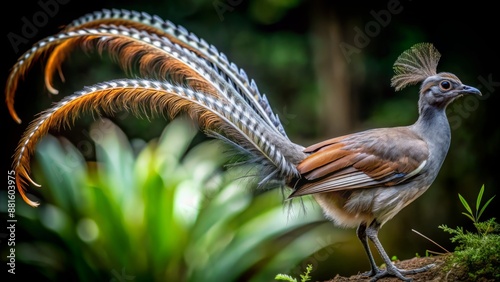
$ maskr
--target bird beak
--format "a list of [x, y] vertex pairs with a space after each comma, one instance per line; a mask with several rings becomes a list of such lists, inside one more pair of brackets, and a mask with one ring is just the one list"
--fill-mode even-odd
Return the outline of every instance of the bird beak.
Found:
[[477, 88], [466, 85], [463, 85], [461, 90], [459, 91], [461, 95], [470, 94], [482, 96], [482, 94]]

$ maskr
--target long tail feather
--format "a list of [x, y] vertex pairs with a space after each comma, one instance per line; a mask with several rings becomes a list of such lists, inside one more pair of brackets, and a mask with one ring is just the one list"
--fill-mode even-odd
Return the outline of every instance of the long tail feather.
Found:
[[[101, 53], [106, 49], [126, 71], [131, 69], [133, 60], [139, 57], [140, 70], [144, 75], [162, 77], [168, 73], [176, 75], [171, 77], [176, 81], [180, 82], [188, 76], [192, 79], [184, 82], [195, 88], [200, 88], [208, 92], [216, 93], [216, 89], [210, 89], [209, 83], [199, 83], [204, 80], [197, 72], [187, 65], [193, 63], [193, 58], [181, 60], [187, 54], [178, 45], [174, 45], [166, 39], [151, 35], [147, 33], [123, 27], [103, 26], [97, 29], [83, 29], [50, 36], [38, 42], [20, 58], [11, 71], [7, 82], [6, 93], [7, 106], [11, 115], [16, 121], [20, 122], [14, 108], [14, 97], [18, 82], [42, 54], [57, 46], [61, 48], [65, 46], [78, 45], [88, 50], [97, 45], [97, 49]], [[54, 67], [63, 59], [59, 57], [53, 57], [49, 59], [50, 67]], [[60, 49], [58, 54], [63, 54]]]
[[25, 195], [25, 186], [30, 183], [36, 185], [29, 176], [31, 156], [38, 141], [52, 128], [71, 124], [82, 111], [113, 113], [117, 109], [129, 110], [137, 115], [167, 113], [173, 118], [177, 113], [184, 111], [197, 121], [209, 136], [219, 139], [232, 145], [248, 156], [251, 162], [260, 166], [262, 172], [260, 184], [277, 180], [283, 184], [298, 173], [295, 167], [305, 156], [302, 147], [291, 142], [286, 135], [277, 116], [273, 113], [265, 96], [260, 94], [253, 80], [249, 80], [244, 71], [240, 69], [215, 48], [181, 27], [147, 14], [122, 10], [104, 10], [77, 19], [58, 34], [45, 38], [37, 43], [18, 60], [8, 78], [6, 90], [6, 102], [12, 116], [20, 122], [14, 109], [14, 95], [19, 81], [31, 67], [43, 54], [48, 53], [49, 57], [45, 71], [45, 81], [50, 92], [57, 93], [52, 84], [53, 73], [57, 70], [61, 73], [61, 65], [73, 48], [79, 47], [86, 51], [96, 50], [101, 56], [105, 51], [128, 73], [138, 70], [146, 79], [123, 79], [94, 85], [63, 99], [53, 107], [40, 115], [29, 126], [22, 138], [16, 151], [14, 165], [17, 176], [16, 183], [23, 199], [31, 205], [37, 205]]
[[53, 85], [53, 74], [57, 71], [59, 74], [60, 78], [64, 83], [64, 77], [62, 73], [61, 66], [70, 52], [71, 46], [76, 45], [77, 41], [76, 40], [70, 41], [72, 40], [68, 40], [62, 43], [54, 48], [46, 62], [44, 79], [45, 85], [48, 91], [56, 96], [59, 92]]
[[[160, 78], [167, 73], [175, 73], [178, 80], [190, 76], [190, 86], [208, 92], [216, 93], [216, 91], [209, 91], [210, 87], [203, 83], [201, 79], [190, 72], [192, 67], [184, 67], [166, 60], [173, 59], [182, 64], [191, 64], [197, 61], [195, 56], [190, 53], [192, 49], [186, 49], [172, 42], [164, 37], [159, 37], [155, 34], [150, 34], [146, 32], [123, 26], [105, 26], [101, 24], [98, 28], [72, 29], [66, 32], [62, 32], [54, 36], [50, 36], [40, 41], [20, 58], [12, 70], [6, 87], [6, 100], [9, 111], [14, 119], [20, 122], [14, 108], [14, 96], [18, 81], [29, 69], [36, 60], [44, 53], [53, 49], [46, 66], [45, 81], [50, 92], [57, 93], [56, 89], [52, 86], [52, 74], [56, 69], [60, 70], [60, 65], [73, 46], [80, 46], [88, 50], [92, 48], [97, 41], [97, 49], [101, 54], [106, 49], [127, 72], [132, 67], [134, 58], [141, 57], [139, 70], [143, 76]], [[250, 90], [256, 92], [254, 96], [243, 95], [236, 84], [223, 71], [213, 75], [214, 69], [209, 66], [203, 66], [205, 72], [212, 68], [212, 78], [205, 81], [214, 82], [222, 82], [237, 91], [240, 95], [267, 124], [271, 125], [271, 129], [276, 131], [285, 136], [283, 128], [268, 106], [264, 112], [262, 107], [269, 105], [265, 96], [260, 96], [254, 82], [250, 83]], [[243, 70], [238, 71], [235, 65], [231, 64], [231, 69], [246, 79], [242, 82], [249, 84]], [[259, 98], [258, 102], [248, 97]], [[85, 22], [84, 26], [90, 26], [89, 22]], [[171, 71], [174, 67], [177, 71]], [[198, 67], [195, 71], [202, 69]], [[222, 58], [226, 57], [221, 53]]]
[[288, 151], [284, 153], [275, 145], [285, 142], [282, 136], [274, 134], [266, 129], [261, 119], [248, 114], [244, 105], [234, 102], [229, 103], [225, 100], [199, 92], [183, 86], [178, 86], [165, 82], [142, 79], [123, 79], [98, 84], [85, 89], [63, 99], [50, 109], [43, 112], [29, 125], [22, 138], [16, 151], [13, 165], [16, 172], [16, 185], [23, 199], [32, 206], [38, 205], [25, 195], [25, 185], [29, 182], [34, 183], [29, 176], [30, 170], [30, 160], [37, 143], [51, 128], [58, 128], [64, 125], [70, 126], [81, 113], [92, 111], [99, 113], [100, 110], [108, 114], [112, 114], [118, 110], [127, 110], [138, 116], [147, 115], [167, 114], [172, 118], [181, 112], [186, 112], [205, 130], [216, 132], [257, 156], [261, 156], [262, 167], [273, 168], [267, 175], [275, 175], [292, 177], [298, 175], [295, 166], [290, 160], [289, 154], [293, 154], [296, 158], [301, 152], [297, 146], [297, 152]]
[[[122, 9], [105, 9], [87, 14], [75, 20], [66, 27], [62, 32], [87, 28], [97, 28], [102, 25], [119, 25], [140, 30], [163, 37], [167, 37], [172, 42], [192, 51], [199, 56], [210, 62], [219, 70], [226, 80], [231, 81], [239, 92], [264, 120], [275, 127], [278, 132], [286, 137], [286, 133], [280, 121], [278, 116], [274, 114], [265, 95], [261, 95], [257, 86], [254, 80], [248, 78], [244, 70], [237, 67], [237, 65], [229, 61], [224, 53], [218, 51], [216, 47], [207, 43], [206, 41], [189, 32], [183, 27], [164, 20], [157, 16], [152, 16], [144, 12], [131, 11]], [[51, 78], [56, 69], [59, 69], [63, 56], [65, 56], [74, 45], [68, 44], [61, 48], [58, 48], [50, 55], [49, 60], [53, 57], [59, 57], [62, 59], [53, 60], [53, 64], [47, 65], [45, 76], [48, 83], [47, 87], [53, 90]]]

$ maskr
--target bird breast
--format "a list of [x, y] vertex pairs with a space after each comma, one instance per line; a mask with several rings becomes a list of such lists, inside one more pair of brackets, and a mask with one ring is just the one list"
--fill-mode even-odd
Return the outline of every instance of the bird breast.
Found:
[[413, 186], [414, 182], [413, 184], [401, 185], [394, 187], [380, 187], [356, 189], [313, 194], [314, 198], [322, 208], [326, 217], [332, 221], [338, 226], [352, 228], [356, 227], [363, 223], [369, 224], [375, 220], [382, 225], [393, 217], [401, 210], [420, 196], [429, 188], [429, 185], [424, 185], [419, 187]]

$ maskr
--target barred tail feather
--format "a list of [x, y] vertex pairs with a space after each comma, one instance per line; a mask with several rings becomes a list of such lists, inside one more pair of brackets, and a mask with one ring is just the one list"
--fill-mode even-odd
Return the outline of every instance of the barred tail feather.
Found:
[[[233, 84], [235, 88], [260, 116], [266, 122], [272, 125], [275, 130], [285, 137], [287, 136], [278, 116], [274, 114], [265, 96], [261, 94], [254, 80], [248, 78], [244, 70], [237, 67], [237, 65], [229, 61], [224, 53], [218, 51], [216, 47], [208, 43], [194, 34], [189, 32], [183, 27], [154, 15], [152, 16], [144, 12], [131, 11], [123, 9], [105, 9], [87, 14], [75, 20], [67, 26], [63, 31], [73, 31], [86, 28], [97, 28], [103, 25], [112, 25], [125, 27], [144, 31], [148, 33], [167, 38], [175, 44], [177, 44], [191, 51], [202, 58], [212, 63], [215, 68], [219, 70], [224, 79]], [[68, 44], [50, 55], [50, 57], [62, 56], [71, 49], [73, 45]], [[59, 67], [58, 64], [52, 64], [50, 68], [46, 68], [45, 77], [52, 77], [55, 71]], [[54, 62], [61, 63], [61, 60], [54, 60]], [[52, 88], [50, 83], [48, 87]]]
[[[10, 74], [6, 90], [6, 102], [12, 117], [21, 122], [14, 109], [14, 96], [18, 81], [28, 70], [36, 59], [49, 50], [53, 50], [46, 66], [45, 81], [50, 92], [57, 93], [56, 89], [52, 87], [52, 77], [51, 73], [60, 68], [60, 65], [67, 55], [71, 46], [79, 46], [86, 50], [96, 49], [101, 54], [106, 51], [127, 71], [131, 70], [134, 61], [138, 61], [140, 73], [147, 77], [163, 78], [168, 74], [173, 81], [184, 83], [196, 89], [216, 95], [221, 92], [219, 88], [227, 88], [234, 92], [230, 99], [244, 100], [263, 120], [267, 115], [275, 117], [269, 109], [266, 115], [262, 115], [254, 102], [237, 90], [233, 81], [227, 79], [224, 75], [208, 65], [206, 60], [199, 59], [190, 49], [186, 49], [179, 45], [173, 43], [167, 38], [123, 26], [106, 26], [102, 25], [97, 28], [72, 30], [67, 32], [62, 32], [54, 36], [50, 36], [40, 41], [36, 44], [19, 59]], [[270, 129], [276, 131], [275, 123], [266, 120]], [[257, 90], [252, 80], [251, 88]], [[267, 100], [263, 95], [262, 100], [267, 104]]]
[[16, 172], [16, 185], [23, 199], [32, 206], [38, 205], [25, 195], [25, 185], [29, 182], [35, 184], [30, 177], [30, 160], [38, 141], [52, 128], [58, 128], [64, 125], [70, 126], [81, 113], [91, 111], [99, 113], [99, 109], [108, 114], [112, 114], [119, 109], [127, 110], [138, 116], [149, 115], [168, 114], [171, 119], [181, 112], [187, 112], [204, 130], [216, 132], [256, 155], [260, 156], [276, 170], [280, 176], [294, 176], [298, 175], [295, 167], [276, 146], [277, 139], [281, 138], [267, 131], [262, 125], [262, 120], [257, 117], [249, 116], [242, 105], [237, 103], [231, 103], [183, 86], [177, 86], [169, 83], [143, 79], [123, 79], [98, 84], [66, 97], [51, 108], [41, 113], [29, 126], [22, 138], [16, 151], [13, 165]]
[[252, 163], [260, 166], [262, 172], [260, 184], [278, 179], [282, 184], [299, 175], [295, 165], [305, 157], [302, 147], [291, 142], [286, 135], [277, 115], [273, 113], [265, 95], [261, 95], [254, 81], [248, 78], [245, 72], [229, 61], [224, 54], [183, 28], [144, 13], [131, 12], [124, 10], [102, 10], [78, 19], [57, 34], [41, 40], [22, 55], [11, 71], [6, 86], [6, 103], [13, 118], [20, 122], [14, 108], [14, 95], [19, 81], [39, 58], [50, 51], [44, 75], [47, 88], [52, 93], [58, 93], [52, 83], [53, 74], [59, 70], [62, 79], [61, 66], [73, 48], [80, 47], [85, 51], [96, 51], [101, 55], [106, 51], [127, 73], [137, 69], [146, 79], [123, 79], [100, 83], [64, 98], [49, 109], [43, 112], [31, 123], [23, 135], [15, 154], [14, 167], [17, 174], [16, 183], [23, 199], [32, 206], [37, 206], [25, 195], [25, 186], [29, 184], [38, 185], [30, 179], [30, 160], [37, 142], [52, 128], [70, 124], [84, 111], [111, 114], [119, 109], [130, 111], [138, 116], [153, 114], [168, 114], [172, 119], [180, 112], [187, 112], [209, 136], [222, 140], [232, 145], [248, 156]]
[[189, 66], [195, 58], [181, 59], [186, 57], [186, 51], [170, 42], [164, 38], [162, 39], [147, 33], [123, 27], [103, 26], [98, 29], [86, 29], [58, 34], [54, 36], [50, 36], [36, 43], [31, 49], [21, 56], [9, 75], [6, 91], [6, 98], [7, 106], [11, 115], [16, 121], [21, 122], [14, 108], [14, 97], [18, 82], [41, 55], [55, 47], [58, 55], [49, 58], [48, 69], [56, 69], [67, 53], [60, 50], [68, 46], [77, 45], [83, 47], [86, 51], [96, 47], [100, 54], [106, 49], [126, 71], [131, 70], [133, 61], [140, 57], [139, 68], [143, 75], [161, 77], [171, 73], [170, 78], [179, 83], [185, 83], [195, 88], [202, 89], [207, 92], [216, 93], [218, 92], [210, 86], [210, 81], [201, 77], [197, 70]]

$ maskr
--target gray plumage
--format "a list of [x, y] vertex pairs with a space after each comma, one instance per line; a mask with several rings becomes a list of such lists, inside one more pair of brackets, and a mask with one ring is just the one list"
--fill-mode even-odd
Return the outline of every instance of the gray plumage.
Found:
[[[408, 85], [421, 82], [420, 97], [418, 102], [419, 118], [413, 125], [393, 128], [378, 128], [335, 138], [310, 146], [304, 150], [310, 155], [297, 166], [303, 178], [297, 179], [292, 197], [312, 194], [323, 209], [327, 217], [340, 226], [353, 227], [358, 226], [357, 233], [367, 253], [372, 269], [367, 275], [373, 277], [373, 281], [390, 274], [406, 281], [412, 280], [404, 276], [428, 270], [431, 266], [410, 270], [398, 270], [391, 262], [378, 238], [378, 229], [401, 210], [420, 196], [431, 186], [439, 172], [449, 149], [451, 140], [450, 126], [446, 114], [446, 107], [456, 99], [464, 95], [481, 95], [480, 91], [475, 88], [465, 85], [454, 75], [446, 72], [436, 73], [439, 54], [431, 44], [423, 43], [414, 46], [399, 57], [395, 64], [395, 75], [392, 81], [394, 87], [398, 90]], [[383, 271], [378, 268], [368, 246], [368, 238], [372, 241], [388, 267]]]

